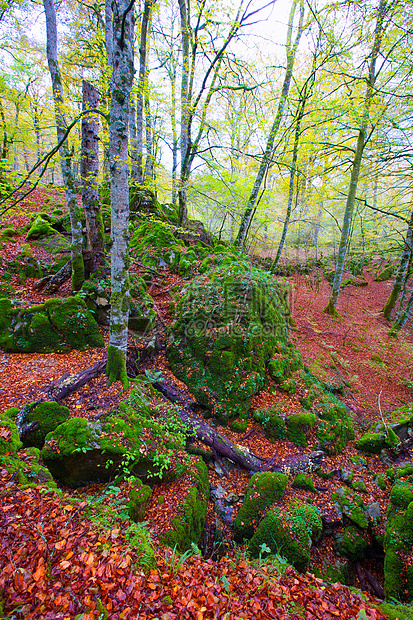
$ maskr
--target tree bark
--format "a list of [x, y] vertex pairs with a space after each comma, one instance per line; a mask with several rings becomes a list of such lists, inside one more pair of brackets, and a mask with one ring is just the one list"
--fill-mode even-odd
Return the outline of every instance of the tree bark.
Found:
[[[82, 192], [82, 202], [85, 215], [87, 232], [87, 249], [93, 254], [94, 269], [104, 261], [104, 238], [103, 223], [100, 208], [100, 202], [98, 181], [99, 165], [99, 122], [97, 117], [84, 115], [82, 119], [82, 141], [81, 164]], [[99, 94], [95, 87], [83, 79], [82, 86], [82, 93], [83, 97], [82, 106], [83, 112], [89, 108], [97, 108], [99, 104]]]
[[383, 316], [389, 320], [405, 283], [411, 257], [412, 253], [413, 233], [413, 210], [411, 213], [407, 231], [403, 246], [402, 254], [393, 288], [383, 309]]
[[[72, 235], [72, 252], [71, 256], [72, 266], [72, 285], [73, 291], [79, 291], [84, 281], [84, 268], [82, 255], [83, 243], [82, 223], [81, 212], [78, 206], [74, 179], [71, 165], [72, 153], [66, 138], [59, 150], [61, 161], [61, 168], [70, 219]], [[64, 111], [64, 102], [62, 80], [57, 55], [57, 32], [56, 15], [53, 0], [43, 0], [46, 19], [47, 45], [47, 57], [52, 86], [58, 143], [62, 140], [67, 127]]]
[[[110, 384], [119, 379], [126, 389], [128, 382], [126, 367], [129, 306], [128, 235], [129, 207], [128, 160], [128, 130], [130, 97], [134, 71], [133, 64], [133, 42], [132, 38], [133, 28], [132, 24], [134, 0], [120, 0], [114, 6], [112, 14], [107, 10], [105, 19], [111, 18], [112, 40], [109, 44], [108, 57], [111, 61], [111, 97], [109, 139], [109, 161], [111, 181], [111, 236], [112, 240], [111, 257], [111, 297], [110, 332], [106, 372]], [[106, 28], [110, 32], [110, 25]]]

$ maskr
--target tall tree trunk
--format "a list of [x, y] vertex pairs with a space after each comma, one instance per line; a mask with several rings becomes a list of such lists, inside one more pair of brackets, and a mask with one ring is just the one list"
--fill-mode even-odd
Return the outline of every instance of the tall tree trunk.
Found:
[[[85, 215], [87, 232], [87, 249], [92, 252], [93, 267], [95, 268], [104, 261], [104, 235], [102, 218], [100, 210], [100, 202], [98, 181], [99, 165], [99, 122], [96, 115], [84, 115], [82, 119], [82, 141], [81, 164], [82, 194], [82, 202]], [[82, 86], [82, 110], [85, 111], [90, 108], [97, 108], [99, 104], [99, 94], [95, 87], [83, 79]]]
[[413, 210], [410, 217], [406, 236], [404, 242], [402, 254], [393, 288], [383, 309], [383, 314], [386, 319], [390, 319], [393, 310], [397, 302], [399, 296], [404, 286], [408, 269], [412, 254], [413, 232]]
[[[108, 59], [111, 59], [111, 95], [109, 141], [109, 152], [111, 183], [111, 236], [112, 240], [111, 257], [111, 301], [110, 330], [107, 365], [106, 370], [110, 384], [117, 380], [121, 381], [125, 388], [128, 384], [126, 369], [126, 358], [128, 327], [129, 304], [128, 237], [129, 203], [128, 162], [128, 130], [130, 97], [134, 71], [133, 66], [133, 10], [134, 0], [119, 0], [112, 3], [112, 30], [111, 53], [108, 52]], [[110, 10], [106, 11], [106, 19], [110, 18]]]
[[[251, 192], [248, 201], [246, 209], [243, 215], [235, 242], [239, 246], [244, 246], [257, 206], [258, 195], [264, 179], [271, 164], [274, 152], [274, 142], [280, 126], [289, 91], [297, 49], [300, 41], [303, 30], [304, 16], [304, 4], [302, 0], [294, 0], [293, 1], [289, 17], [286, 47], [287, 62], [285, 75], [277, 110], [267, 142], [265, 150], [261, 158], [260, 166]], [[300, 17], [298, 29], [294, 43], [292, 45], [292, 37], [294, 22], [294, 18], [299, 1], [300, 1]]]
[[190, 98], [189, 93], [190, 71], [190, 34], [189, 11], [187, 0], [179, 0], [180, 19], [181, 25], [182, 57], [181, 96], [181, 139], [180, 143], [181, 163], [181, 173], [178, 191], [179, 213], [178, 215], [179, 223], [183, 224], [187, 219], [187, 190], [186, 186], [187, 180], [187, 175], [183, 174], [188, 154], [189, 138], [188, 126]]
[[[61, 168], [70, 219], [72, 235], [71, 257], [72, 265], [72, 287], [74, 291], [79, 291], [84, 281], [84, 266], [82, 254], [83, 244], [82, 223], [81, 210], [78, 206], [74, 179], [71, 162], [72, 156], [67, 136], [59, 150], [61, 162]], [[57, 32], [56, 15], [53, 0], [43, 0], [46, 19], [47, 43], [47, 57], [52, 86], [57, 134], [57, 141], [61, 142], [67, 127], [66, 119], [64, 113], [64, 104], [62, 80], [57, 55]]]
[[137, 139], [136, 145], [137, 155], [137, 184], [141, 186], [144, 184], [143, 149], [144, 139], [144, 120], [145, 98], [145, 93], [148, 86], [148, 70], [147, 66], [148, 44], [150, 25], [152, 10], [155, 0], [145, 0], [141, 23], [139, 54], [139, 67], [138, 82], [136, 104], [136, 117]]
[[363, 114], [352, 165], [351, 176], [339, 246], [331, 295], [328, 303], [324, 310], [325, 313], [335, 316], [337, 313], [336, 307], [341, 285], [342, 276], [344, 271], [345, 260], [351, 227], [358, 183], [363, 155], [366, 142], [370, 106], [375, 93], [376, 71], [376, 63], [379, 54], [383, 36], [383, 24], [387, 9], [386, 4], [387, 0], [380, 0], [374, 35], [374, 40], [370, 59], [369, 74], [364, 102]]

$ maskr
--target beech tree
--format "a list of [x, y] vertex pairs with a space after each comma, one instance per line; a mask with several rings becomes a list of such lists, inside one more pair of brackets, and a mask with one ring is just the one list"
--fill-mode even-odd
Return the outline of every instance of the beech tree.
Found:
[[128, 234], [129, 206], [128, 156], [128, 127], [131, 90], [134, 74], [133, 51], [133, 12], [134, 0], [106, 0], [106, 26], [105, 30], [108, 62], [111, 69], [111, 93], [110, 116], [109, 161], [111, 188], [111, 297], [110, 330], [107, 365], [106, 371], [110, 384], [119, 379], [126, 389], [128, 382], [126, 371], [126, 360], [129, 308]]
[[64, 110], [64, 101], [62, 80], [57, 53], [57, 33], [56, 14], [53, 0], [43, 0], [43, 4], [46, 18], [47, 48], [47, 59], [52, 85], [57, 135], [57, 140], [61, 145], [59, 150], [62, 174], [65, 190], [66, 199], [69, 212], [72, 235], [71, 254], [72, 276], [72, 291], [79, 291], [84, 281], [84, 266], [82, 253], [83, 247], [82, 216], [81, 210], [77, 203], [76, 188], [72, 168], [72, 152], [69, 144], [68, 137], [64, 138], [67, 126]]

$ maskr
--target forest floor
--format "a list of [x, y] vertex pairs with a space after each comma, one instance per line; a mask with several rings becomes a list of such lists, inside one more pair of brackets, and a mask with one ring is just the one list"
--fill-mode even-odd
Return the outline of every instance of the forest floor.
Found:
[[[233, 545], [229, 527], [226, 555], [220, 559], [203, 559], [196, 555], [181, 563], [173, 552], [159, 548], [156, 568], [147, 573], [134, 567], [133, 554], [128, 547], [121, 522], [105, 530], [85, 513], [89, 498], [103, 490], [95, 486], [78, 492], [62, 489], [60, 495], [40, 487], [24, 489], [19, 487], [5, 469], [0, 469], [2, 491], [0, 513], [5, 524], [0, 535], [0, 606], [8, 618], [59, 619], [119, 618], [129, 620], [195, 618], [199, 620], [218, 618], [233, 620], [252, 618], [306, 618], [379, 619], [387, 617], [374, 605], [378, 602], [368, 590], [363, 596], [341, 584], [328, 585], [310, 573], [298, 575], [292, 568], [282, 570], [266, 562], [248, 562], [241, 546]], [[295, 325], [291, 330], [290, 339], [300, 351], [306, 364], [324, 381], [333, 382], [344, 389], [344, 401], [355, 414], [358, 426], [357, 437], [380, 415], [412, 402], [413, 333], [409, 324], [396, 339], [388, 335], [388, 325], [380, 313], [393, 282], [374, 282], [374, 266], [364, 272], [369, 285], [362, 287], [347, 286], [340, 295], [337, 319], [323, 313], [331, 288], [318, 271], [306, 275], [296, 275], [290, 278], [290, 304]], [[47, 399], [48, 389], [66, 372], [73, 374], [92, 366], [103, 356], [102, 348], [64, 354], [0, 354], [0, 410], [22, 405], [40, 398]], [[73, 415], [93, 418], [114, 409], [127, 395], [117, 383], [108, 388], [103, 374], [64, 401]], [[244, 438], [222, 427], [217, 430], [267, 459], [276, 453], [279, 459], [303, 451], [289, 441], [270, 443], [252, 420]], [[165, 494], [168, 510], [173, 511], [179, 502], [179, 488], [172, 483], [161, 483], [155, 489], [146, 515], [155, 541], [159, 530], [157, 497]], [[169, 292], [161, 293], [180, 278], [165, 271], [160, 279], [153, 281], [148, 293], [156, 295], [156, 307], [161, 324], [170, 324], [173, 319], [169, 314]], [[242, 496], [249, 479], [249, 474], [235, 466], [225, 478], [211, 466], [209, 471], [211, 486], [223, 485], [227, 491]], [[287, 489], [285, 502], [293, 496], [310, 499], [325, 511], [334, 510], [330, 495], [342, 482], [332, 478], [315, 499], [309, 491]], [[14, 274], [11, 281], [16, 298], [28, 304], [43, 302], [44, 296], [31, 290], [34, 280], [28, 279], [22, 284]], [[312, 567], [322, 566], [323, 560], [336, 558], [332, 543], [325, 540], [312, 550]], [[325, 468], [336, 469], [351, 464], [349, 459], [357, 453], [351, 441], [342, 455], [326, 458]], [[366, 500], [378, 502], [384, 515], [391, 486], [380, 492], [370, 481]], [[23, 235], [0, 250], [3, 265], [15, 257], [25, 240]], [[275, 404], [280, 396], [267, 390], [254, 397], [253, 408]], [[381, 563], [370, 561], [364, 565], [383, 584]], [[387, 466], [376, 456], [371, 456], [369, 466], [375, 473], [385, 472]], [[29, 208], [32, 212], [42, 208], [42, 192], [32, 194]], [[149, 366], [170, 375], [165, 357], [161, 357]], [[51, 256], [43, 249], [33, 246], [33, 253], [40, 261], [51, 262]], [[18, 229], [26, 222], [23, 214], [13, 217], [13, 226]], [[208, 508], [208, 527], [213, 529], [215, 516], [211, 503]], [[71, 295], [70, 286], [65, 285], [56, 296]], [[292, 411], [297, 406], [297, 398], [286, 397]], [[356, 576], [355, 585], [367, 590], [365, 581]], [[107, 345], [108, 331], [101, 328]]]

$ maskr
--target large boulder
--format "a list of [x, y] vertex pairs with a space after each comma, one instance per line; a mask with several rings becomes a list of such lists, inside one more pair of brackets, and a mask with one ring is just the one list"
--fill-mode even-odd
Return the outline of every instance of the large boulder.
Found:
[[54, 351], [63, 352], [69, 351], [73, 348], [81, 350], [91, 347], [102, 347], [104, 343], [96, 322], [83, 301], [79, 296], [62, 299], [48, 299], [45, 303], [25, 308], [13, 307], [11, 300], [6, 298], [0, 299], [0, 346], [7, 352], [29, 353], [33, 352], [46, 353]]
[[218, 420], [225, 422], [234, 417], [245, 418], [253, 396], [266, 384], [266, 366], [277, 348], [287, 340], [289, 311], [287, 300], [287, 289], [268, 273], [251, 266], [249, 262], [241, 257], [228, 255], [216, 268], [194, 279], [186, 288], [178, 309], [178, 318], [172, 329], [174, 340], [168, 351], [169, 360], [175, 375], [186, 383], [199, 402], [207, 407]]

